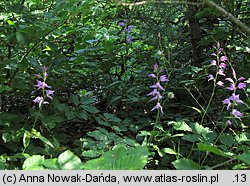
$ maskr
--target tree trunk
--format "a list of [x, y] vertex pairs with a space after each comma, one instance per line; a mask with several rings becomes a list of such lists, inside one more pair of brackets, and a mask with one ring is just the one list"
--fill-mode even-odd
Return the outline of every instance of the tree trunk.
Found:
[[[191, 40], [192, 52], [194, 61], [192, 65], [200, 67], [201, 66], [202, 58], [202, 49], [199, 42], [200, 42], [201, 38], [201, 30], [200, 26], [199, 21], [196, 17], [196, 13], [198, 12], [198, 6], [188, 5], [188, 9], [187, 16], [189, 24]], [[197, 0], [192, 0], [192, 2], [197, 2]]]

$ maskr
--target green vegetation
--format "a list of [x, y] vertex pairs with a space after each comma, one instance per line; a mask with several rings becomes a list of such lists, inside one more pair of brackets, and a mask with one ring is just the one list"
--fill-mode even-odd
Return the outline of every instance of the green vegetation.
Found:
[[250, 97], [250, 38], [250, 9], [248, 0], [227, 1], [223, 0], [206, 0], [170, 1], [158, 0], [154, 1], [110, 0], [14, 0], [10, 1], [2, 0], [0, 4], [0, 159], [0, 169], [42, 170], [47, 169], [63, 170], [67, 169], [104, 170], [176, 169], [180, 170], [195, 169], [250, 169]]

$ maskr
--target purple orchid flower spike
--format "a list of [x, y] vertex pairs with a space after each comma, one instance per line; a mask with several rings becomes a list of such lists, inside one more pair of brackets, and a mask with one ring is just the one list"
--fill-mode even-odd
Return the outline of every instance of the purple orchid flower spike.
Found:
[[158, 88], [162, 90], [164, 90], [164, 89], [160, 84], [158, 81], [155, 85], [150, 86], [150, 88]]
[[228, 111], [231, 105], [231, 102], [229, 98], [228, 98], [224, 100], [223, 99], [223, 104], [226, 104], [227, 105], [227, 109]]
[[43, 97], [37, 96], [39, 97], [36, 97], [33, 101], [34, 103], [38, 103], [39, 105], [39, 109], [42, 105], [43, 104], [50, 104], [46, 101], [44, 101]]
[[219, 68], [223, 69], [224, 70], [225, 69], [227, 65], [225, 63], [221, 63], [219, 66]]
[[247, 85], [246, 83], [239, 83], [238, 85], [238, 89], [245, 89]]
[[160, 81], [163, 82], [168, 82], [169, 80], [166, 75], [162, 75], [161, 77], [160, 75]]
[[154, 65], [154, 71], [157, 71], [158, 69], [158, 64], [156, 62]]
[[239, 104], [243, 104], [244, 103], [241, 99], [240, 101], [239, 95], [240, 97], [239, 93], [238, 95], [235, 95], [235, 93], [233, 93], [232, 96], [229, 97], [229, 99]]
[[232, 109], [232, 110], [231, 114], [236, 118], [237, 118], [241, 120], [241, 118], [239, 118], [243, 116], [243, 114], [236, 109]]
[[231, 83], [229, 87], [226, 87], [227, 90], [234, 91], [236, 88], [234, 83]]
[[218, 81], [217, 84], [218, 86], [223, 87], [224, 86], [224, 82], [220, 81]]
[[153, 111], [160, 108], [160, 109], [163, 114], [163, 109], [160, 103], [158, 101], [157, 104], [150, 110]]
[[39, 80], [40, 79], [43, 77], [39, 74], [35, 74], [35, 78], [36, 76]]
[[52, 90], [46, 90], [46, 96], [51, 99], [53, 99], [52, 96], [54, 95], [54, 91]]
[[219, 75], [226, 76], [223, 69], [219, 69], [218, 73]]
[[224, 62], [228, 60], [229, 59], [225, 56], [221, 56], [220, 59], [220, 61]]
[[232, 122], [229, 120], [227, 120], [226, 124], [230, 126], [232, 125]]
[[212, 60], [210, 64], [212, 66], [216, 66], [217, 64], [216, 60]]
[[150, 100], [149, 101], [149, 102], [163, 98], [162, 97], [162, 95], [158, 92], [157, 92], [155, 97], [154, 97]]
[[154, 89], [153, 91], [146, 95], [148, 96], [153, 95], [153, 96], [158, 93], [157, 89]]
[[40, 82], [42, 81], [37, 80], [37, 84], [34, 86], [37, 87], [38, 91], [40, 89], [48, 88], [51, 88], [51, 86], [49, 86], [44, 82]]
[[151, 73], [151, 74], [148, 75], [148, 77], [152, 77], [155, 78], [156, 76], [156, 75]]
[[214, 78], [212, 74], [210, 74], [206, 77], [208, 77], [208, 81], [214, 80]]
[[242, 77], [241, 77], [237, 80], [242, 81], [246, 80], [246, 78]]

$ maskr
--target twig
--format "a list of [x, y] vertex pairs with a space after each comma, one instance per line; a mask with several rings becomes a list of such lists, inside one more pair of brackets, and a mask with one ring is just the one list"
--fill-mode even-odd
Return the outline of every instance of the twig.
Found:
[[121, 3], [123, 2], [119, 3], [124, 6], [137, 6], [151, 3], [158, 4], [183, 4], [194, 5], [198, 6], [204, 4], [202, 3], [191, 2], [185, 1], [170, 1], [172, 0], [168, 1], [160, 1], [150, 0], [146, 0], [148, 1], [144, 1], [132, 3]]
[[243, 30], [248, 34], [250, 35], [250, 27], [249, 27], [244, 23], [242, 22], [224, 9], [215, 3], [210, 0], [203, 0], [204, 4], [205, 4], [211, 7], [212, 8], [216, 9], [218, 11], [223, 14], [231, 21]]

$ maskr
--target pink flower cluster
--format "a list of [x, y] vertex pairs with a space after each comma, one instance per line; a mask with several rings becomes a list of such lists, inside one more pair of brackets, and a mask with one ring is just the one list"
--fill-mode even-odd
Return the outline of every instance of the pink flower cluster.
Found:
[[[211, 55], [217, 58], [212, 60], [211, 59], [211, 64], [209, 65], [217, 67], [217, 72], [216, 76], [220, 77], [221, 75], [222, 79], [218, 81], [217, 81], [216, 85], [222, 88], [223, 88], [225, 84], [229, 84], [228, 85], [225, 89], [233, 92], [231, 96], [227, 98], [222, 101], [223, 104], [227, 105], [227, 110], [231, 110], [231, 115], [240, 120], [243, 115], [242, 113], [235, 108], [238, 104], [242, 104], [244, 103], [240, 98], [240, 94], [236, 95], [236, 91], [239, 89], [245, 89], [247, 85], [244, 81], [246, 81], [244, 77], [237, 78], [236, 73], [233, 67], [231, 67], [232, 74], [232, 78], [226, 76], [225, 72], [227, 65], [228, 60], [227, 56], [223, 55], [222, 54], [223, 48], [220, 47], [220, 43], [218, 41], [217, 46], [213, 46], [216, 51], [216, 53], [212, 53]], [[210, 73], [208, 76], [208, 81], [215, 80], [214, 76]], [[227, 124], [231, 125], [233, 123], [229, 120], [228, 119]]]
[[161, 75], [159, 74], [163, 71], [161, 70], [159, 70], [158, 64], [155, 64], [154, 67], [154, 73], [149, 74], [148, 76], [154, 78], [156, 78], [156, 83], [153, 85], [149, 87], [153, 89], [149, 94], [146, 95], [148, 96], [152, 96], [152, 99], [149, 100], [152, 101], [157, 100], [157, 102], [155, 106], [150, 110], [153, 111], [157, 109], [160, 109], [163, 114], [163, 109], [160, 103], [161, 98], [162, 100], [162, 96], [160, 92], [160, 91], [164, 91], [164, 89], [161, 84], [161, 82], [168, 82], [169, 80], [166, 75]]
[[37, 96], [33, 101], [34, 103], [38, 103], [39, 107], [39, 109], [42, 105], [43, 104], [49, 104], [49, 102], [44, 100], [47, 98], [45, 97], [51, 98], [49, 99], [53, 99], [52, 96], [54, 95], [54, 91], [49, 89], [51, 89], [51, 86], [49, 86], [46, 84], [46, 80], [48, 76], [47, 69], [48, 71], [48, 68], [44, 66], [42, 70], [43, 70], [43, 76], [42, 76], [39, 74], [35, 74], [35, 77], [39, 78], [37, 79], [42, 79], [42, 82], [41, 80], [37, 80], [37, 84], [34, 86], [38, 89], [36, 90], [42, 90], [43, 96]]

